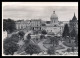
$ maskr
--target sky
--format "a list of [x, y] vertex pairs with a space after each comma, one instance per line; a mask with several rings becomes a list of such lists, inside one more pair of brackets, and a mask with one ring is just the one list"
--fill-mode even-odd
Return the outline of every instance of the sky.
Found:
[[44, 20], [47, 21], [45, 20], [49, 21], [50, 19], [50, 17], [53, 13], [54, 10], [57, 16], [58, 16], [58, 20], [61, 21], [68, 21], [72, 19], [74, 15], [74, 12], [78, 20], [78, 4], [76, 3], [70, 4], [72, 3], [67, 2], [69, 3], [58, 3], [60, 2], [56, 3], [57, 2], [53, 3], [34, 3], [20, 2], [3, 2], [2, 5], [3, 8], [2, 9], [3, 13], [2, 11], [2, 15], [3, 19], [12, 18], [10, 19], [17, 20], [22, 20], [23, 18], [23, 20], [38, 19]]

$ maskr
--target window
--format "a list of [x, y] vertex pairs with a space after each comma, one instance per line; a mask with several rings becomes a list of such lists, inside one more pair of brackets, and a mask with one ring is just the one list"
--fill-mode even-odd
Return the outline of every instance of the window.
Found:
[[55, 24], [55, 19], [54, 22]]
[[34, 26], [33, 29], [34, 31]]
[[52, 30], [51, 31], [52, 33]]
[[54, 25], [54, 27], [57, 27], [57, 25]]
[[46, 21], [47, 24], [50, 24], [50, 21]]
[[41, 31], [41, 26], [40, 29]]

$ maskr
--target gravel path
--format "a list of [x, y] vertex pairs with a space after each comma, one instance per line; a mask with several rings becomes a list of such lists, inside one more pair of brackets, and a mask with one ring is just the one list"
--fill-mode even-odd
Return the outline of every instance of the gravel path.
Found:
[[66, 50], [70, 47], [65, 46], [63, 43], [64, 41], [61, 42], [60, 40], [59, 43], [59, 44], [63, 46], [64, 48], [65, 49], [60, 49], [55, 51], [58, 52], [61, 54], [64, 53], [62, 52]]
[[38, 44], [39, 47], [44, 51], [48, 50], [43, 46], [43, 42], [47, 40], [48, 39], [43, 39], [43, 41], [40, 41]]

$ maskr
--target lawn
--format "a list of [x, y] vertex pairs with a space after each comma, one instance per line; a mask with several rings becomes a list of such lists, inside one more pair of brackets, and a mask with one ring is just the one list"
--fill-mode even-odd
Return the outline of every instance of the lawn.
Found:
[[76, 46], [76, 44], [74, 43], [69, 43], [65, 41], [66, 42], [63, 42], [64, 45], [68, 47]]
[[[54, 47], [56, 48], [54, 49], [59, 50], [59, 49], [63, 49], [66, 48], [61, 45], [58, 45]], [[44, 44], [43, 46], [48, 49], [49, 48], [51, 48], [49, 47], [54, 45], [50, 44]]]
[[61, 45], [59, 45], [54, 48], [57, 50], [66, 48]]
[[34, 38], [32, 40], [37, 44], [41, 41], [43, 41], [39, 39], [41, 38], [36, 38], [38, 39]]
[[50, 41], [50, 39], [47, 39], [47, 40], [42, 43], [44, 44], [51, 44]]
[[50, 44], [43, 44], [44, 47], [48, 49], [49, 48], [51, 48], [49, 47], [54, 45]]

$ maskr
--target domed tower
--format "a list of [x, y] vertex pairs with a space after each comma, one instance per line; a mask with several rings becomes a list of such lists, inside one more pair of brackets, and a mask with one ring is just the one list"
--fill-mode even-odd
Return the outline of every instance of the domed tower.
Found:
[[53, 11], [53, 13], [50, 18], [51, 19], [51, 23], [54, 24], [58, 23], [58, 17], [55, 13], [55, 11]]

